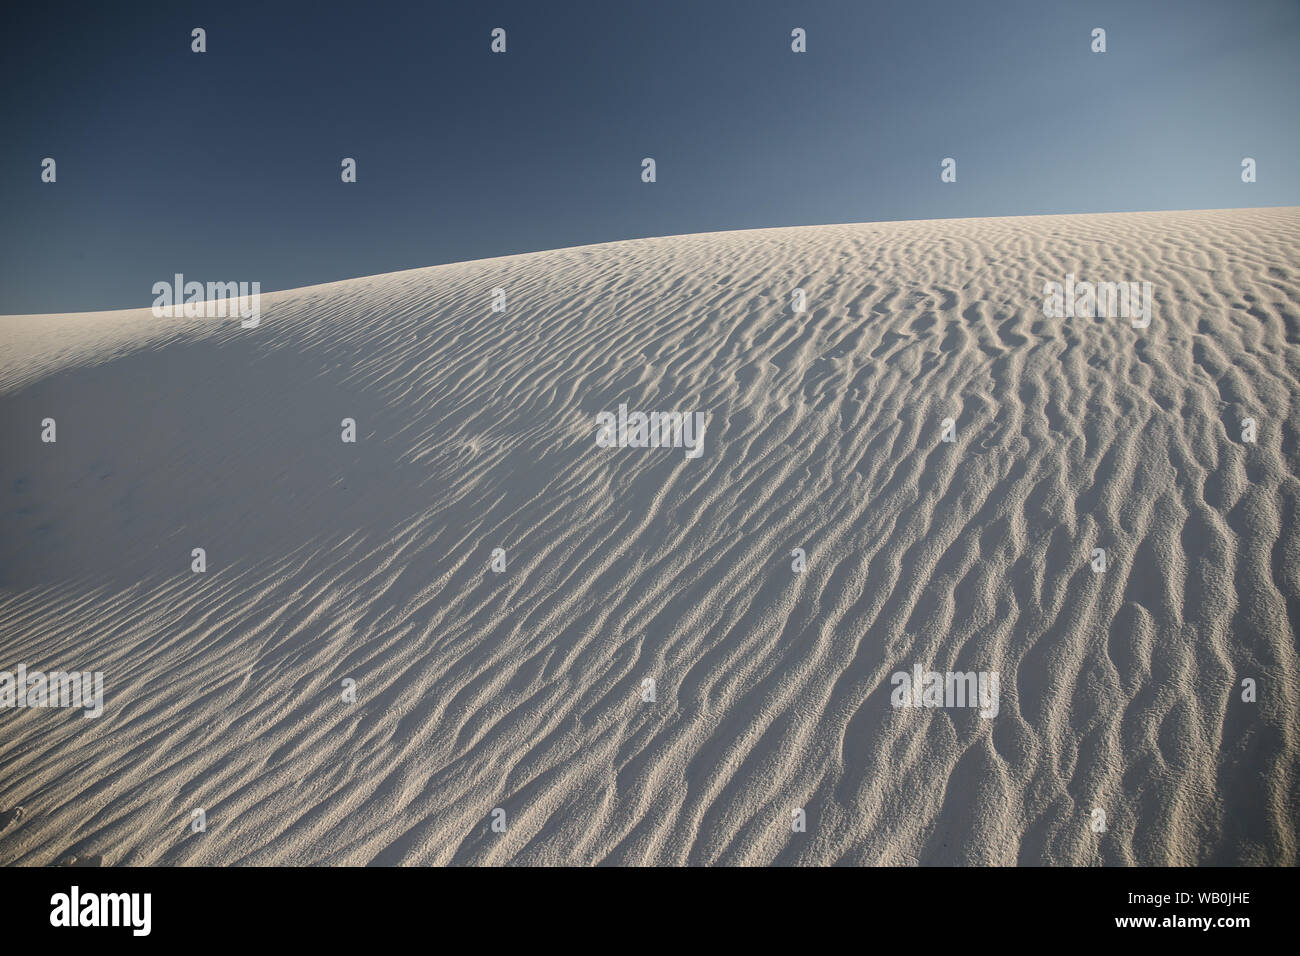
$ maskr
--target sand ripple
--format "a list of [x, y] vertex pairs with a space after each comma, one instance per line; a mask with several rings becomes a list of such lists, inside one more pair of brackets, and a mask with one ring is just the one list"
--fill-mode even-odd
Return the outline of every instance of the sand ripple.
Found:
[[[1300, 211], [1284, 209], [965, 220], [774, 229], [623, 242], [430, 268], [268, 295], [258, 330], [211, 322], [169, 323], [142, 313], [0, 318], [0, 664], [104, 671], [107, 709], [97, 721], [64, 711], [0, 711], [0, 810], [23, 805], [22, 819], [0, 832], [0, 864], [40, 864], [101, 853], [108, 864], [782, 863], [1199, 864], [1297, 863], [1300, 574], [1297, 435], [1300, 427]], [[1066, 275], [1152, 282], [1157, 314], [1144, 332], [1119, 319], [1045, 319], [1040, 288]], [[998, 670], [1001, 713], [891, 708], [889, 674], [919, 663], [933, 670]], [[595, 448], [594, 415], [618, 408], [707, 412], [706, 452]], [[58, 420], [57, 445], [38, 442], [44, 417]], [[341, 418], [357, 419], [358, 444], [339, 441]], [[202, 546], [210, 570], [192, 575], [189, 549]], [[1240, 441], [1246, 416], [1260, 421], [1256, 445]], [[507, 573], [488, 570], [495, 547], [507, 549]], [[490, 312], [492, 288], [507, 290], [507, 312]], [[1093, 547], [1108, 549], [1104, 575], [1088, 565]], [[806, 808], [808, 832], [790, 832], [794, 807]], [[807, 549], [808, 571], [791, 571], [791, 549]], [[357, 680], [357, 704], [341, 700], [342, 679]], [[1242, 679], [1258, 682], [1258, 702], [1241, 701]], [[807, 290], [807, 312], [790, 309], [793, 288]], [[939, 441], [945, 417], [957, 421], [956, 442]], [[1093, 807], [1105, 809], [1107, 832], [1090, 829]], [[656, 680], [657, 701], [641, 701], [643, 679]], [[505, 809], [506, 833], [491, 830], [493, 808]], [[208, 832], [189, 831], [200, 806]]]

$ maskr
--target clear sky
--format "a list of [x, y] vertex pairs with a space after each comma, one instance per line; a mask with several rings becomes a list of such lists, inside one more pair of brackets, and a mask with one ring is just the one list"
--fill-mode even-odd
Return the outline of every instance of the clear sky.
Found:
[[[882, 220], [1300, 204], [1300, 4], [1296, 0], [1061, 2], [698, 0], [566, 2], [222, 2], [33, 4], [11, 7], [0, 41], [0, 314], [148, 306], [157, 280], [260, 281], [264, 291], [448, 262], [627, 238], [773, 226]], [[342, 158], [357, 159], [358, 182], [340, 182]], [[656, 158], [657, 183], [641, 183], [641, 159]], [[490, 52], [492, 28], [507, 30], [507, 53]], [[957, 183], [939, 181], [944, 157], [957, 159]], [[1256, 158], [1258, 182], [1242, 184], [1240, 162]], [[1090, 52], [1092, 28], [1106, 29], [1107, 53]], [[792, 28], [807, 30], [807, 53], [791, 52]], [[193, 27], [207, 32], [207, 53], [190, 52]], [[44, 157], [57, 160], [57, 182], [40, 182]]]

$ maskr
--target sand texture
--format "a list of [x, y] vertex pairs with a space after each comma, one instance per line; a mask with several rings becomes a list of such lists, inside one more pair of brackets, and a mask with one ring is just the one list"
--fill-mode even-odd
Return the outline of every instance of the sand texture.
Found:
[[[0, 812], [24, 808], [0, 833], [0, 865], [101, 857], [104, 864], [1296, 864], [1300, 815], [1300, 524], [1300, 210], [1291, 208], [910, 222], [772, 229], [637, 240], [441, 266], [264, 295], [260, 327], [132, 312], [0, 317], [0, 666], [102, 671], [105, 712], [0, 709]], [[1152, 283], [1153, 321], [1044, 317], [1042, 284], [1066, 277]], [[890, 676], [914, 668], [1000, 673], [1000, 711], [892, 707]], [[596, 413], [628, 409], [706, 413], [703, 449], [596, 447]], [[357, 442], [341, 442], [341, 419], [356, 420]], [[57, 420], [57, 442], [40, 441], [44, 418]], [[1257, 419], [1257, 441], [1243, 441], [1242, 419]], [[206, 549], [207, 571], [190, 570], [195, 547]], [[493, 288], [506, 290], [506, 312], [491, 311]]]

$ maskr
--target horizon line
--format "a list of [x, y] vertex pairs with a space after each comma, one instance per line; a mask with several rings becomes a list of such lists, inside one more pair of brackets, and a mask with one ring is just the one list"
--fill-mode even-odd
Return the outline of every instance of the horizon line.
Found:
[[[801, 229], [939, 222], [967, 222], [981, 220], [1000, 220], [1168, 214], [1195, 212], [1228, 212], [1257, 210], [1300, 210], [1300, 205], [1278, 205], [1213, 207], [1197, 207], [1073, 213], [1041, 213], [989, 216], [960, 216], [923, 219], [890, 219], [812, 223], [712, 230], [688, 233], [674, 233], [639, 236], [531, 250], [472, 259], [459, 259], [382, 272], [331, 279], [305, 285], [259, 291], [260, 296], [278, 295], [320, 288], [340, 283], [387, 277], [437, 268], [478, 263], [627, 243], [724, 235], [738, 233]], [[150, 304], [71, 311], [0, 313], [0, 319], [63, 316], [85, 316], [150, 310]], [[205, 285], [216, 281], [227, 282], [231, 280], [205, 280]]]

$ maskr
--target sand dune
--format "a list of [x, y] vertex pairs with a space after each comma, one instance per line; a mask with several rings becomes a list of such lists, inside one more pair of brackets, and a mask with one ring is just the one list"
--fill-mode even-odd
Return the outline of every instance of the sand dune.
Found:
[[[0, 666], [104, 672], [104, 713], [0, 709], [0, 812], [25, 811], [0, 831], [0, 864], [49, 864], [71, 856], [118, 864], [1293, 864], [1297, 863], [1300, 579], [1300, 209], [1274, 209], [940, 221], [789, 228], [630, 241], [442, 266], [265, 295], [259, 328], [133, 312], [0, 318]], [[1153, 321], [1044, 317], [1043, 286], [1066, 277], [1153, 284]], [[999, 673], [999, 711], [891, 706], [891, 675], [914, 669]], [[596, 415], [627, 409], [706, 414], [703, 450], [596, 447]], [[357, 443], [340, 441], [341, 419], [356, 419]], [[44, 418], [57, 420], [57, 443], [40, 441]], [[206, 549], [207, 572], [190, 571], [194, 547]], [[1254, 417], [1258, 440], [1242, 441], [1242, 419]]]

